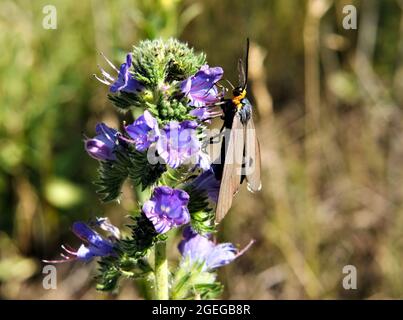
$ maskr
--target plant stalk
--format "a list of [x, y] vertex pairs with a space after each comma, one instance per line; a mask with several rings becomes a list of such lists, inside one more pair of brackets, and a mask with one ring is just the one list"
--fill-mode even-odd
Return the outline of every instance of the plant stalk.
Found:
[[155, 246], [155, 300], [169, 300], [168, 281], [168, 263], [166, 255], [166, 242], [157, 242]]

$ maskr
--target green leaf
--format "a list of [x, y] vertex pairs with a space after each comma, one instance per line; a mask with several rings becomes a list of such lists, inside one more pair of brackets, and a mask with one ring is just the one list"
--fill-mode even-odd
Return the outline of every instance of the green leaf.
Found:
[[207, 193], [196, 188], [193, 185], [189, 184], [184, 187], [184, 190], [189, 194], [190, 198], [190, 200], [188, 206], [189, 212], [192, 213], [197, 212], [208, 209], [209, 206], [208, 197]]
[[106, 291], [112, 291], [117, 289], [119, 279], [123, 276], [132, 279], [139, 279], [148, 277], [153, 270], [147, 259], [147, 255], [154, 244], [159, 241], [166, 241], [167, 236], [158, 234], [151, 223], [141, 212], [138, 216], [132, 217], [133, 223], [129, 227], [132, 231], [131, 237], [120, 240], [116, 243], [116, 256], [102, 257], [99, 262], [99, 273], [96, 277], [97, 283], [97, 290]]
[[222, 293], [223, 289], [223, 285], [218, 282], [214, 282], [216, 283], [208, 284], [196, 284], [195, 286], [195, 290], [204, 301], [204, 299], [208, 300], [218, 298]]
[[98, 170], [98, 180], [94, 183], [99, 187], [97, 193], [101, 194], [101, 201], [106, 202], [111, 201], [116, 199], [120, 196], [121, 190], [122, 185], [128, 176], [128, 171], [127, 167], [128, 163], [118, 160], [116, 161], [101, 161], [100, 166]]
[[191, 225], [194, 230], [198, 233], [202, 235], [208, 234], [216, 232], [215, 226], [215, 214], [213, 210], [205, 210], [203, 211], [193, 212], [189, 215], [191, 215]]
[[204, 263], [203, 261], [197, 262], [191, 261], [190, 259], [182, 260], [173, 277], [172, 283], [171, 296], [172, 299], [213, 299], [218, 297], [222, 292], [223, 288], [222, 284], [216, 281], [216, 274], [214, 273], [203, 270]]
[[112, 291], [117, 288], [118, 282], [121, 276], [121, 272], [119, 270], [116, 265], [116, 259], [112, 257], [103, 257], [99, 262], [99, 275], [95, 277], [97, 282], [96, 289], [100, 291]]
[[162, 174], [166, 169], [165, 165], [157, 164], [153, 165], [149, 163], [146, 152], [138, 152], [133, 147], [129, 146], [126, 147], [118, 146], [115, 152], [116, 160], [110, 161], [101, 161], [100, 166], [98, 171], [99, 175], [98, 180], [94, 183], [100, 188], [96, 191], [102, 195], [102, 201], [106, 202], [114, 200], [120, 196], [123, 183], [128, 178], [130, 178], [134, 185], [141, 185], [143, 190], [155, 184]]
[[128, 226], [132, 231], [131, 238], [123, 240], [121, 248], [124, 253], [129, 257], [137, 259], [143, 257], [147, 254], [149, 250], [156, 242], [161, 241], [166, 241], [168, 235], [164, 234], [158, 234], [155, 230], [154, 226], [146, 216], [141, 212], [140, 212], [138, 216], [132, 217], [134, 223]]
[[108, 94], [108, 99], [112, 102], [114, 106], [118, 108], [122, 111], [127, 111], [132, 107], [141, 107], [143, 103], [143, 98], [142, 100], [141, 95], [132, 93], [124, 92], [120, 92], [116, 94]]
[[166, 165], [160, 164], [150, 164], [147, 156], [147, 152], [139, 152], [135, 150], [127, 154], [129, 156], [131, 165], [128, 168], [129, 177], [135, 185], [141, 185], [143, 191], [147, 188], [155, 184], [161, 176], [166, 170]]
[[195, 188], [192, 184], [187, 184], [183, 189], [189, 194], [190, 198], [189, 202], [188, 207], [191, 217], [191, 224], [193, 229], [197, 232], [201, 234], [205, 234], [215, 232], [215, 221], [214, 223], [215, 215], [213, 210], [210, 206], [207, 193]]

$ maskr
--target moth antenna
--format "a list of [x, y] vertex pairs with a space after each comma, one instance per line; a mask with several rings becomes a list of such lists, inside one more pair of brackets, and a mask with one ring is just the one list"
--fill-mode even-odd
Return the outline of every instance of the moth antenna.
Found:
[[244, 70], [245, 76], [244, 83], [242, 88], [244, 91], [247, 87], [248, 79], [248, 68], [249, 52], [249, 48], [250, 44], [249, 37], [247, 37], [246, 41], [246, 45], [245, 62]]
[[235, 89], [234, 85], [227, 79], [224, 80], [230, 85], [232, 89]]

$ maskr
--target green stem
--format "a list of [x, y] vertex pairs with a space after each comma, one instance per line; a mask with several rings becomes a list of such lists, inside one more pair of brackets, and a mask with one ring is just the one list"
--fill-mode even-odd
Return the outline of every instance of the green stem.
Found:
[[158, 242], [155, 246], [155, 300], [169, 300], [168, 285], [168, 262], [166, 256], [166, 242]]

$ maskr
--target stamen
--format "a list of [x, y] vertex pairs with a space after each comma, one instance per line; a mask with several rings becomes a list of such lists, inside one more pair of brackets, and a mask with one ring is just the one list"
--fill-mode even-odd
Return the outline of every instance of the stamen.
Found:
[[119, 73], [119, 71], [107, 57], [101, 52], [100, 53], [107, 62], [115, 71]]
[[136, 142], [132, 139], [130, 139], [122, 135], [121, 134], [120, 139], [121, 139], [126, 142], [130, 143], [134, 143]]
[[109, 86], [112, 84], [105, 79], [103, 79], [99, 78], [96, 74], [93, 74], [93, 75], [96, 79], [102, 83], [103, 83]]
[[68, 256], [64, 255], [66, 254], [60, 253], [60, 256], [66, 260], [68, 260], [72, 257]]
[[242, 249], [242, 250], [237, 253], [236, 257], [238, 257], [244, 254], [256, 241], [253, 238], [248, 244], [247, 246]]
[[68, 249], [68, 248], [65, 247], [67, 246], [61, 245], [61, 248], [68, 253], [74, 256], [76, 256], [77, 253], [73, 251]]
[[68, 245], [64, 245], [65, 247], [72, 251], [77, 251], [75, 249]]
[[76, 258], [68, 258], [70, 259], [58, 260], [42, 260], [42, 262], [49, 264], [55, 264], [64, 263], [76, 260]]
[[98, 64], [98, 68], [99, 68], [103, 76], [107, 79], [112, 80], [110, 81], [115, 81], [115, 79], [111, 76]]
[[213, 104], [206, 105], [206, 107], [212, 107], [222, 105], [227, 103], [227, 101], [220, 101], [222, 102], [218, 102]]

